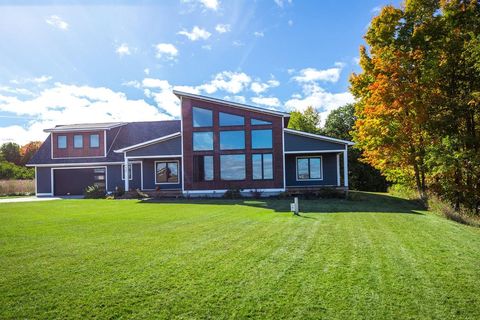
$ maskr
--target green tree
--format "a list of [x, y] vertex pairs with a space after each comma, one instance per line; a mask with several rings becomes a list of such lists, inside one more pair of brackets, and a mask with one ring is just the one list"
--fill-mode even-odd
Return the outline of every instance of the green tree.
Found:
[[[349, 149], [348, 155], [349, 169], [349, 185], [351, 189], [369, 191], [386, 191], [388, 186], [387, 182], [384, 176], [381, 175], [380, 171], [374, 168], [367, 163], [361, 162], [361, 150], [355, 147]], [[334, 138], [352, 141], [352, 137], [351, 133], [354, 128], [356, 119], [355, 114], [355, 106], [352, 104], [348, 104], [332, 111], [327, 117], [325, 125], [322, 130], [322, 134]]]
[[4, 160], [8, 162], [14, 163], [15, 165], [19, 165], [21, 162], [20, 146], [16, 143], [8, 142], [9, 143], [4, 143], [0, 148], [0, 153], [1, 153]]
[[313, 133], [318, 133], [320, 129], [320, 115], [313, 107], [309, 106], [303, 112], [296, 110], [291, 112], [288, 127], [289, 128], [306, 132]]

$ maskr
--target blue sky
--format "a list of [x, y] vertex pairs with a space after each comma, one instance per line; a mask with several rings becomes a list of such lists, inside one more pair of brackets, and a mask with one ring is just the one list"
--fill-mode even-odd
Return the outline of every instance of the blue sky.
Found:
[[392, 2], [383, 0], [337, 1], [264, 0], [260, 1], [193, 0], [152, 1], [44, 1], [39, 5], [32, 1], [0, 1], [0, 142], [9, 141], [24, 143], [30, 140], [46, 138], [42, 130], [57, 124], [103, 121], [133, 121], [178, 118], [179, 111], [178, 100], [170, 91], [176, 89], [281, 110], [303, 109], [310, 104], [320, 110], [323, 120], [331, 110], [354, 100], [348, 92], [348, 78], [351, 73], [360, 71], [357, 63], [359, 47], [369, 22], [382, 6]]

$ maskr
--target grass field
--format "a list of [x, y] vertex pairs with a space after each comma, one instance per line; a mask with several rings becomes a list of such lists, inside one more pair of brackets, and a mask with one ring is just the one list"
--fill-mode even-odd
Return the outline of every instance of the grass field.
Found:
[[206, 318], [388, 319], [480, 319], [480, 230], [461, 225], [424, 211], [413, 202], [384, 195], [365, 195], [358, 201], [334, 200], [301, 201], [302, 217], [296, 217], [288, 212], [288, 201], [231, 201], [223, 200], [150, 203], [131, 200], [116, 201], [102, 200], [64, 200], [45, 202], [0, 204], [0, 319], [37, 318], [133, 318], [137, 319], [168, 318], [195, 319]]

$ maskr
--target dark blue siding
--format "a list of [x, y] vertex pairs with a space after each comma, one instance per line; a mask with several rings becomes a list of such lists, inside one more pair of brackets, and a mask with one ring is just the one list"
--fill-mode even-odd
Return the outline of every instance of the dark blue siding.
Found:
[[36, 168], [37, 172], [36, 182], [37, 186], [37, 193], [52, 193], [51, 184], [51, 168], [49, 167], [38, 167]]
[[340, 143], [336, 143], [323, 140], [316, 139], [298, 135], [285, 132], [285, 151], [310, 151], [333, 150], [342, 150], [345, 148], [345, 144]]
[[[117, 186], [123, 189], [125, 182], [121, 179], [121, 175], [122, 165], [109, 165], [107, 168], [108, 177], [107, 175], [108, 182], [108, 186], [107, 191], [113, 192]], [[133, 171], [133, 175], [132, 180], [129, 181], [129, 185], [130, 189], [141, 189], [141, 163], [133, 163], [132, 166]]]
[[156, 143], [142, 148], [136, 149], [126, 153], [129, 158], [130, 157], [148, 156], [179, 155], [181, 154], [181, 137], [176, 137], [178, 138], [173, 138], [165, 141]]
[[[174, 158], [170, 159], [147, 159], [143, 160], [144, 185], [144, 189], [156, 189], [158, 185], [161, 189], [181, 189], [182, 178], [181, 163], [181, 158]], [[172, 160], [178, 160], [179, 164], [179, 184], [155, 184], [155, 161], [159, 160], [165, 161]]]
[[[286, 173], [286, 183], [287, 187], [290, 186], [332, 186], [337, 185], [337, 153], [325, 153], [323, 154], [294, 154], [286, 155], [285, 161]], [[303, 157], [306, 156], [322, 156], [323, 180], [309, 181], [296, 181], [296, 157]]]

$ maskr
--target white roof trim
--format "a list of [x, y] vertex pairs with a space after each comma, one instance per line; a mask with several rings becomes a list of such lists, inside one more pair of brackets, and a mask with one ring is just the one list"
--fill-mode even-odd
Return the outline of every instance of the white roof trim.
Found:
[[321, 135], [304, 132], [292, 129], [289, 129], [285, 128], [284, 131], [288, 133], [304, 136], [316, 139], [328, 141], [332, 142], [345, 144], [351, 146], [355, 144], [355, 143], [350, 141], [333, 138]]
[[108, 126], [89, 127], [81, 128], [82, 127], [76, 128], [62, 129], [62, 127], [57, 128], [45, 129], [42, 131], [47, 132], [55, 132], [53, 133], [60, 132], [69, 132], [88, 131], [107, 130], [111, 130], [111, 129], [126, 125], [128, 123], [119, 123], [119, 124]]
[[157, 138], [140, 143], [123, 148], [122, 149], [114, 150], [115, 153], [121, 153], [134, 150], [140, 148], [153, 144], [160, 142], [177, 137], [181, 136], [180, 132], [175, 133]]
[[172, 92], [179, 97], [185, 97], [216, 103], [225, 104], [237, 108], [249, 110], [257, 112], [262, 113], [270, 114], [283, 117], [290, 117], [290, 114], [288, 113], [272, 110], [256, 107], [244, 104], [233, 102], [215, 98], [183, 92], [175, 90]]

